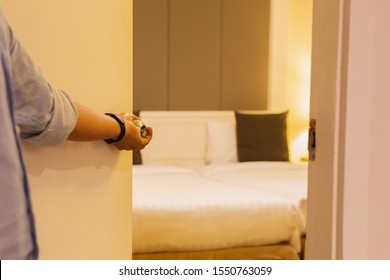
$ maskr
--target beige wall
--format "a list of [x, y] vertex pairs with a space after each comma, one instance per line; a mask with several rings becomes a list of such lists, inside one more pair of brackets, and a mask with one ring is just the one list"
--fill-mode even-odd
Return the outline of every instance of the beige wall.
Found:
[[271, 16], [269, 78], [269, 85], [268, 108], [272, 110], [282, 110], [289, 109], [289, 137], [291, 145], [291, 159], [294, 161], [299, 161], [301, 157], [307, 155], [307, 135], [303, 134], [308, 130], [309, 118], [310, 80], [311, 58], [312, 32], [312, 16], [313, 0], [271, 0]]
[[[182, 1], [152, 0], [136, 0], [134, 20], [135, 24], [135, 74], [135, 85], [134, 104], [136, 109], [152, 110], [183, 109], [238, 109], [249, 108], [253, 109], [290, 110], [289, 119], [289, 138], [291, 145], [291, 161], [298, 161], [307, 155], [307, 132], [309, 120], [310, 78], [313, 0], [302, 0], [240, 1], [230, 0], [202, 1], [186, 0]], [[258, 32], [259, 36], [252, 36]]]
[[134, 109], [160, 110], [168, 108], [168, 28], [168, 0], [135, 0], [133, 4], [134, 6], [134, 56]]
[[[41, 251], [40, 259], [131, 259], [131, 153], [120, 153], [104, 143], [72, 143], [68, 142], [57, 147], [49, 148], [41, 148], [26, 144], [25, 149], [38, 232], [38, 239]], [[119, 112], [132, 110], [132, 0], [107, 1], [103, 0], [37, 0], [33, 1], [17, 0], [2, 0], [3, 8], [16, 35], [24, 45], [52, 83], [68, 92], [76, 99], [102, 112], [110, 111]]]
[[135, 12], [134, 21], [134, 105], [135, 109], [152, 110], [193, 110], [244, 109], [267, 109], [269, 28], [269, 0], [170, 0], [135, 0], [134, 7]]

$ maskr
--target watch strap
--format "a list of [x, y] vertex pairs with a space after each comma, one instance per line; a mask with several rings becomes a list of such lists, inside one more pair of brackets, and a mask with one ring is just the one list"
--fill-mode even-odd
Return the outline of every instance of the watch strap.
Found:
[[124, 120], [117, 115], [112, 113], [105, 113], [105, 115], [109, 116], [116, 120], [120, 126], [120, 133], [118, 137], [114, 139], [115, 138], [112, 138], [104, 139], [105, 142], [109, 144], [115, 143], [121, 141], [123, 138], [126, 132], [126, 129]]

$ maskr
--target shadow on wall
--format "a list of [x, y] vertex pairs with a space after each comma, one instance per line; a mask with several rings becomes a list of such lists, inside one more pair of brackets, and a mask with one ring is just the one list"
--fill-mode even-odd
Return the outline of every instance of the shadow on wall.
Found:
[[[103, 142], [90, 142], [86, 143], [80, 142], [66, 142], [58, 146], [52, 147], [40, 147], [27, 142], [23, 142], [23, 148], [25, 152], [25, 158], [29, 175], [31, 176], [38, 177], [45, 173], [45, 170], [66, 171], [73, 171], [84, 169], [86, 173], [91, 173], [90, 179], [94, 181], [103, 182], [109, 177], [110, 172], [101, 172], [104, 170], [111, 170], [115, 168], [119, 155], [119, 151]], [[71, 173], [66, 173], [66, 176], [61, 176], [61, 180], [72, 181], [76, 178], [72, 178]]]

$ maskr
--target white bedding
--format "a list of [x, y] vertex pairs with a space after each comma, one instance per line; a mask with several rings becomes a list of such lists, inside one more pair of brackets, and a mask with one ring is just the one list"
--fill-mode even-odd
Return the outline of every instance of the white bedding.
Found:
[[287, 162], [243, 162], [239, 163], [233, 163], [222, 165], [218, 165], [204, 166], [198, 169], [204, 176], [222, 182], [226, 182], [248, 188], [254, 188], [273, 193], [282, 196], [295, 204], [299, 210], [301, 217], [301, 226], [300, 224], [301, 233], [304, 234], [306, 230], [307, 181], [307, 164], [302, 163], [294, 164]]
[[[271, 163], [267, 170], [266, 163], [255, 168], [255, 164], [243, 164], [239, 163], [225, 166], [210, 166], [199, 168], [185, 168], [170, 166], [134, 166], [133, 173], [133, 253], [201, 250], [273, 244], [285, 241], [290, 243], [300, 252], [300, 236], [302, 232], [302, 216], [297, 206], [299, 201], [305, 197], [306, 189], [293, 182], [297, 177], [300, 182], [306, 168], [298, 167], [293, 167], [291, 171], [284, 164]], [[261, 178], [267, 186], [263, 188], [251, 183]], [[259, 169], [263, 169], [262, 175], [258, 176]], [[278, 178], [279, 183], [275, 183], [272, 178]], [[293, 169], [302, 174], [294, 175]]]

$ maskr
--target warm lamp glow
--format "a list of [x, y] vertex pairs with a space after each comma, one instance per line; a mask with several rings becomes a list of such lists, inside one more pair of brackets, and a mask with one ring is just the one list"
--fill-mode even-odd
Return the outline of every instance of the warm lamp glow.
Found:
[[300, 77], [298, 85], [299, 89], [299, 93], [297, 97], [299, 100], [299, 104], [298, 106], [300, 114], [304, 117], [306, 117], [309, 115], [310, 101], [310, 93], [311, 71], [311, 62], [310, 55], [305, 55], [307, 56], [302, 56], [298, 65], [299, 66], [298, 70], [299, 70]]
[[298, 162], [306, 159], [307, 161], [308, 155], [308, 148], [307, 150], [308, 144], [308, 129], [299, 134], [291, 143], [290, 148], [290, 157], [292, 162]]

